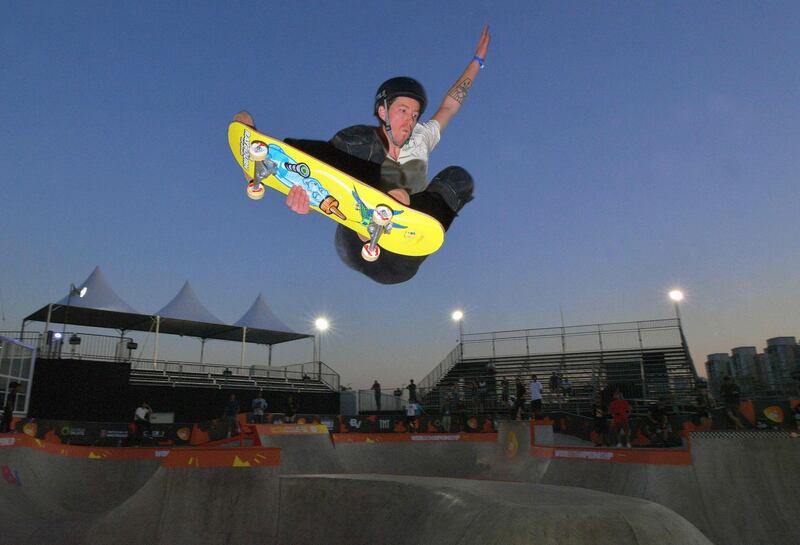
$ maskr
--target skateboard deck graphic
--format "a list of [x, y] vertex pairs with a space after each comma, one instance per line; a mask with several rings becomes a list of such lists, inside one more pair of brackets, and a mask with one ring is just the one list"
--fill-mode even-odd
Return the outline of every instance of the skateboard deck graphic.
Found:
[[[262, 182], [248, 185], [248, 196], [257, 200], [263, 196], [263, 186], [268, 186], [285, 194], [295, 185], [301, 185], [308, 193], [311, 208], [369, 239], [372, 235], [375, 245], [394, 253], [412, 256], [426, 256], [438, 250], [444, 241], [444, 228], [435, 218], [402, 204], [391, 197], [308, 154], [239, 122], [234, 122], [229, 125], [228, 140], [232, 153], [248, 178]], [[371, 261], [377, 258], [378, 249], [373, 258], [364, 258]]]

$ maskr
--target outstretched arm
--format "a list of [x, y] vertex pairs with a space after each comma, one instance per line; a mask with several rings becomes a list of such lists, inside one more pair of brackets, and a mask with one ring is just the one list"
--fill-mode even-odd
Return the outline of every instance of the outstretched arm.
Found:
[[432, 118], [439, 122], [440, 128], [442, 131], [454, 116], [460, 109], [482, 65], [483, 60], [485, 60], [491, 38], [488, 25], [483, 28], [475, 54], [481, 61], [475, 59], [471, 60], [466, 69], [458, 79], [455, 84], [451, 87], [438, 110]]

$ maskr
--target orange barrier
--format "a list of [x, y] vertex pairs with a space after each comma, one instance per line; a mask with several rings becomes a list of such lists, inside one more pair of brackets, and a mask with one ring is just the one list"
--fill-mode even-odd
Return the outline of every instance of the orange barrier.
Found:
[[162, 466], [166, 468], [197, 468], [220, 467], [245, 467], [249, 468], [258, 467], [279, 466], [281, 462], [281, 449], [277, 448], [255, 447], [242, 447], [240, 448], [224, 448], [220, 449], [210, 448], [197, 448], [175, 449], [162, 461]]
[[429, 443], [454, 441], [461, 442], [497, 442], [497, 433], [456, 433], [452, 434], [442, 433], [431, 434], [427, 433], [402, 434], [392, 433], [344, 433], [346, 434], [332, 433], [334, 443], [340, 442], [344, 443], [363, 442], [369, 443], [416, 442], [429, 442]]
[[255, 424], [252, 426], [255, 430], [257, 435], [304, 435], [329, 434], [328, 427], [323, 424]]
[[545, 447], [531, 446], [530, 456], [558, 459], [582, 460], [604, 462], [667, 465], [692, 465], [691, 451], [686, 450], [662, 449], [640, 449], [588, 447]]
[[159, 460], [164, 468], [245, 467], [264, 467], [280, 465], [280, 449], [261, 447], [238, 447], [217, 449], [192, 447], [172, 448], [145, 447], [127, 448], [103, 448], [60, 444], [19, 434], [0, 437], [0, 448], [33, 448], [53, 455], [100, 460]]

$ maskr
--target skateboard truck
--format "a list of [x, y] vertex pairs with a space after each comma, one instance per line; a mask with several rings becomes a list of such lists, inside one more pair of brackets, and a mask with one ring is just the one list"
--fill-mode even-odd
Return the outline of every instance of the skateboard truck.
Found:
[[263, 180], [277, 172], [277, 165], [272, 161], [267, 159], [268, 152], [268, 148], [266, 144], [259, 141], [254, 141], [249, 148], [250, 154], [250, 159], [253, 160], [255, 167], [255, 175], [253, 180], [248, 183], [247, 190], [247, 196], [254, 200], [259, 200], [264, 197], [265, 191]]
[[369, 262], [373, 262], [377, 260], [380, 254], [380, 249], [378, 242], [382, 234], [391, 232], [393, 212], [391, 208], [385, 205], [377, 205], [373, 211], [370, 223], [367, 226], [367, 230], [370, 235], [370, 239], [362, 248], [361, 255], [363, 259]]

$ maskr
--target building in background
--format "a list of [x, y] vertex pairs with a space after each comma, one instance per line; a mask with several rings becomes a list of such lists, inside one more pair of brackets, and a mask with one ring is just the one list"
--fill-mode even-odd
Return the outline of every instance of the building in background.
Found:
[[706, 368], [709, 389], [717, 399], [719, 396], [719, 388], [722, 383], [723, 378], [727, 375], [733, 376], [732, 364], [730, 355], [725, 353], [715, 353], [707, 355]]
[[715, 397], [719, 397], [719, 389], [725, 376], [730, 375], [739, 386], [743, 394], [752, 396], [767, 395], [787, 395], [796, 396], [800, 391], [800, 346], [794, 336], [768, 338], [766, 348], [760, 354], [754, 346], [735, 347], [731, 350], [731, 354], [717, 353], [707, 355], [706, 368], [710, 390]]

